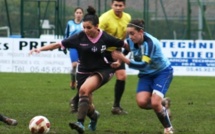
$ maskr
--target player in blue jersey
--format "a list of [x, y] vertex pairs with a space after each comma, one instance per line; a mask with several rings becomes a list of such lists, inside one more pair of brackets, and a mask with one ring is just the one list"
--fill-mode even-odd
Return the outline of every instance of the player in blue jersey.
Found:
[[[83, 30], [83, 25], [82, 18], [83, 20], [84, 10], [80, 7], [76, 7], [74, 11], [74, 19], [67, 22], [67, 26], [65, 32], [65, 38], [67, 38], [73, 35], [78, 33]], [[70, 54], [70, 58], [72, 65], [72, 69], [70, 74], [71, 76], [70, 88], [73, 89], [75, 89], [76, 85], [76, 73], [78, 61], [78, 53], [76, 49], [72, 48], [69, 49]], [[79, 98], [78, 96], [78, 92], [77, 90], [77, 94], [73, 97], [71, 99], [69, 103], [69, 104], [71, 108], [71, 113], [76, 113], [78, 108], [78, 102]]]
[[164, 134], [173, 134], [173, 128], [169, 116], [167, 109], [169, 108], [169, 102], [167, 99], [163, 99], [169, 87], [173, 77], [173, 69], [168, 59], [164, 55], [161, 50], [161, 48], [159, 40], [148, 33], [144, 31], [144, 21], [140, 20], [132, 20], [127, 26], [127, 32], [129, 37], [127, 41], [130, 47], [130, 58], [126, 58], [123, 54], [116, 51], [112, 53], [113, 58], [120, 60], [126, 63], [130, 68], [135, 69], [140, 71], [138, 75], [139, 79], [137, 86], [136, 93], [136, 101], [138, 106], [143, 109], [153, 109], [164, 128]]
[[0, 121], [6, 123], [8, 125], [12, 126], [16, 126], [18, 123], [16, 120], [5, 116], [1, 114], [0, 115]]
[[83, 21], [83, 26], [84, 30], [75, 35], [65, 39], [61, 42], [50, 44], [39, 48], [31, 49], [30, 54], [35, 52], [38, 53], [41, 51], [51, 50], [56, 49], [60, 47], [67, 48], [73, 48], [77, 49], [79, 57], [79, 63], [77, 73], [77, 88], [79, 91], [79, 100], [78, 105], [77, 122], [73, 122], [69, 123], [70, 127], [78, 131], [78, 133], [84, 133], [85, 129], [84, 124], [86, 115], [91, 119], [90, 123], [88, 127], [91, 131], [95, 131], [99, 114], [96, 110], [93, 104], [93, 92], [102, 86], [106, 83], [113, 77], [115, 70], [114, 66], [117, 67], [121, 64], [117, 61], [111, 63], [107, 61], [104, 55], [105, 51], [109, 50], [106, 48], [113, 47], [118, 48], [127, 46], [126, 45], [123, 40], [118, 39], [110, 35], [103, 31], [98, 28], [99, 20], [95, 10], [93, 7], [89, 6], [87, 10], [88, 13], [84, 16]]
[[[77, 7], [76, 9], [75, 7], [74, 14], [74, 19], [68, 21], [67, 24], [65, 32], [65, 38], [67, 38], [83, 30], [82, 20], [83, 18], [84, 12], [82, 8], [81, 7]], [[78, 54], [76, 49], [72, 48], [70, 48], [69, 51], [70, 53], [70, 57], [72, 65], [71, 76], [71, 80], [70, 85], [71, 89], [75, 89], [76, 85], [76, 69], [78, 62]]]

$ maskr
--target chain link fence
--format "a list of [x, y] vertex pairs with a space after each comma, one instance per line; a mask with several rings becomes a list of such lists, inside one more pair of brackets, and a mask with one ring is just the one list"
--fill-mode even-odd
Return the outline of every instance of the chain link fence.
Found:
[[[200, 39], [211, 40], [215, 39], [215, 19], [214, 15], [215, 9], [215, 0], [126, 0], [126, 7], [125, 11], [131, 15], [133, 19], [143, 19], [145, 22], [145, 31], [149, 32], [160, 39]], [[10, 28], [11, 34], [21, 34], [22, 30], [26, 38], [27, 37], [34, 37], [38, 38], [40, 34], [44, 33], [41, 22], [48, 19], [49, 24], [53, 26], [54, 34], [62, 35], [64, 32], [64, 30], [67, 20], [73, 18], [73, 11], [75, 7], [79, 6], [86, 10], [89, 4], [90, 5], [95, 7], [98, 15], [110, 9], [111, 0], [43, 0], [24, 0], [24, 6], [21, 6], [21, 2], [16, 0], [6, 0], [8, 5], [6, 10], [5, 1], [0, 1], [0, 15], [1, 19], [0, 24], [0, 28], [5, 26], [9, 26]], [[5, 36], [8, 34], [2, 32], [8, 30], [0, 30], [0, 36]], [[23, 11], [23, 17], [21, 17], [20, 11]], [[38, 2], [41, 2], [39, 7]], [[8, 21], [10, 19], [10, 26]], [[53, 32], [52, 29], [49, 34]], [[8, 11], [8, 14], [5, 12]]]

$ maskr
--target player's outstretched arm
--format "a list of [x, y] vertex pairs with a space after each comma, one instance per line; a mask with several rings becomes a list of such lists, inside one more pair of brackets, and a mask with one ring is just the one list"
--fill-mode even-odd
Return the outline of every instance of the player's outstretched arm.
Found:
[[46, 45], [42, 47], [38, 48], [35, 48], [30, 51], [29, 54], [30, 55], [34, 53], [40, 53], [40, 51], [44, 51], [57, 49], [57, 48], [61, 47], [61, 43], [51, 43], [53, 44]]

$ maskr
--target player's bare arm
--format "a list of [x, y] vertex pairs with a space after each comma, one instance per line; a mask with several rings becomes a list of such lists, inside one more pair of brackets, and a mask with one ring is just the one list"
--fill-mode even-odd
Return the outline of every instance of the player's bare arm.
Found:
[[29, 54], [30, 55], [34, 53], [40, 53], [40, 51], [44, 51], [57, 49], [57, 48], [61, 47], [61, 43], [53, 43], [39, 48], [35, 48], [30, 51]]

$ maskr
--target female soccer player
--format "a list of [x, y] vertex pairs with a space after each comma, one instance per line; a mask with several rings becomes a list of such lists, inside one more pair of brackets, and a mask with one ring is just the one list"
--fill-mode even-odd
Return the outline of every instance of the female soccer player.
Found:
[[[77, 7], [76, 9], [75, 7], [74, 14], [74, 18], [73, 20], [69, 20], [67, 23], [66, 29], [65, 32], [65, 38], [67, 38], [83, 30], [82, 20], [83, 18], [84, 12], [82, 8], [81, 7]], [[75, 89], [76, 85], [76, 69], [78, 61], [78, 53], [76, 49], [72, 48], [69, 49], [70, 55], [70, 59], [72, 64], [71, 77], [70, 87], [71, 89]]]
[[114, 74], [115, 69], [111, 67], [116, 66], [117, 68], [120, 64], [116, 62], [109, 63], [104, 56], [104, 54], [108, 47], [121, 47], [125, 46], [124, 41], [116, 38], [99, 29], [98, 26], [99, 20], [95, 10], [93, 7], [89, 6], [87, 10], [88, 13], [84, 16], [83, 21], [83, 26], [84, 30], [77, 34], [66, 39], [59, 43], [55, 43], [31, 50], [30, 53], [31, 54], [35, 52], [38, 53], [41, 51], [56, 49], [60, 47], [73, 48], [77, 49], [79, 57], [79, 62], [77, 73], [77, 87], [79, 91], [79, 97], [77, 121], [73, 123], [69, 123], [69, 126], [73, 129], [77, 130], [80, 133], [84, 133], [84, 125], [85, 117], [88, 116], [91, 121], [88, 127], [90, 130], [95, 131], [98, 117], [99, 117], [99, 113], [96, 111], [94, 106], [92, 102], [92, 93], [111, 79]]
[[138, 106], [143, 109], [153, 109], [164, 128], [164, 134], [173, 134], [173, 128], [169, 118], [168, 111], [167, 113], [168, 104], [163, 104], [162, 106], [162, 101], [169, 87], [173, 77], [173, 69], [169, 61], [164, 55], [161, 50], [160, 43], [156, 38], [149, 34], [144, 31], [144, 22], [141, 20], [132, 20], [127, 26], [127, 32], [129, 36], [127, 40], [130, 47], [131, 55], [131, 59], [126, 58], [124, 55], [116, 51], [113, 52], [112, 55], [115, 59], [118, 59], [126, 63], [129, 67], [140, 71], [138, 75], [139, 79], [137, 86], [136, 93], [137, 91], [136, 97], [136, 101]]
[[[83, 30], [83, 25], [82, 21], [84, 13], [84, 10], [80, 7], [76, 7], [74, 11], [74, 20], [70, 20], [67, 22], [67, 26], [65, 32], [65, 38], [67, 38], [73, 35], [78, 33]], [[72, 64], [71, 77], [70, 87], [71, 89], [75, 89], [76, 85], [76, 73], [78, 61], [78, 53], [76, 49], [72, 48], [69, 49], [70, 55], [70, 59]], [[78, 108], [78, 99], [79, 101], [78, 92], [77, 90], [77, 94], [71, 99], [69, 103], [71, 108], [71, 113], [76, 113]]]

